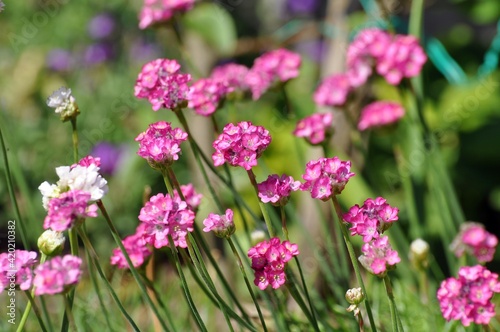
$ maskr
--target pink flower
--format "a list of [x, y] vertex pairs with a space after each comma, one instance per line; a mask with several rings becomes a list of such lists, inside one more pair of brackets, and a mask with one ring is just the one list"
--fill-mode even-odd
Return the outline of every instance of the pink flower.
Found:
[[403, 108], [400, 104], [394, 102], [380, 101], [376, 101], [364, 107], [361, 113], [358, 125], [358, 130], [363, 131], [370, 128], [383, 126], [391, 124], [396, 122], [404, 116], [405, 112]]
[[71, 167], [72, 169], [76, 167], [78, 165], [86, 167], [88, 167], [92, 165], [96, 165], [94, 166], [99, 167], [101, 166], [100, 158], [98, 157], [96, 158], [90, 155], [89, 155], [79, 160], [81, 161], [79, 161], [77, 164], [73, 164]]
[[211, 73], [210, 78], [217, 82], [224, 84], [227, 88], [227, 94], [235, 91], [247, 91], [249, 87], [246, 82], [246, 77], [249, 70], [246, 66], [233, 63], [229, 63], [215, 68]]
[[462, 223], [459, 234], [455, 238], [450, 246], [450, 248], [455, 254], [458, 257], [462, 256], [464, 252], [466, 252], [476, 257], [479, 263], [484, 263], [492, 260], [498, 243], [497, 237], [485, 230], [482, 224], [471, 222], [467, 222], [463, 224]]
[[169, 245], [168, 236], [172, 237], [175, 247], [187, 248], [186, 237], [188, 233], [194, 230], [193, 226], [195, 214], [188, 206], [186, 202], [177, 197], [172, 198], [168, 195], [164, 195], [160, 193], [150, 198], [150, 199], [140, 211], [139, 220], [146, 224], [144, 232], [144, 238], [147, 243], [153, 245], [156, 249]]
[[221, 215], [210, 213], [207, 218], [202, 222], [205, 227], [202, 231], [207, 232], [213, 231], [217, 237], [225, 238], [231, 236], [235, 231], [235, 226], [233, 220], [233, 211], [230, 209], [226, 209], [225, 215]]
[[329, 137], [332, 133], [332, 127], [333, 117], [332, 113], [328, 112], [329, 113], [316, 113], [303, 119], [299, 120], [293, 134], [298, 137], [304, 137], [309, 143], [314, 145], [323, 143], [327, 137]]
[[[141, 223], [137, 228], [135, 234], [128, 236], [122, 241], [125, 248], [132, 262], [133, 266], [137, 268], [143, 264], [152, 253], [152, 250], [148, 247], [144, 238], [144, 232], [146, 225], [145, 223]], [[129, 267], [128, 263], [125, 258], [120, 248], [114, 248], [110, 260], [111, 265], [117, 265], [118, 268], [123, 269], [128, 269]]]
[[137, 98], [148, 99], [151, 104], [154, 111], [158, 110], [162, 107], [173, 110], [187, 106], [187, 100], [190, 89], [187, 84], [191, 80], [191, 76], [180, 72], [180, 66], [176, 60], [164, 59], [156, 59], [144, 65], [138, 76], [134, 90], [134, 94]]
[[307, 162], [305, 174], [302, 176], [305, 181], [299, 188], [303, 191], [311, 191], [311, 198], [316, 198], [325, 201], [329, 200], [333, 195], [340, 194], [351, 177], [355, 175], [354, 173], [350, 172], [350, 161], [341, 161], [338, 157], [331, 158], [321, 158], [316, 161]]
[[349, 211], [343, 215], [344, 221], [351, 223], [351, 235], [358, 235], [362, 236], [365, 243], [377, 238], [388, 229], [392, 226], [393, 222], [397, 221], [399, 209], [398, 208], [394, 208], [387, 204], [385, 199], [380, 196], [375, 199], [368, 198], [360, 208], [358, 205], [351, 207]]
[[313, 99], [316, 104], [320, 106], [342, 106], [346, 101], [349, 93], [352, 89], [351, 84], [347, 75], [348, 74], [336, 74], [327, 77], [323, 80], [314, 93]]
[[472, 322], [476, 324], [489, 324], [490, 320], [495, 315], [494, 304], [490, 301], [495, 293], [500, 293], [500, 284], [497, 274], [491, 272], [483, 266], [478, 265], [471, 267], [465, 266], [460, 268], [458, 274], [458, 278], [449, 278], [443, 281], [437, 292], [437, 296], [443, 316], [447, 321], [454, 320], [460, 320], [464, 326], [469, 326]]
[[255, 101], [276, 82], [281, 82], [283, 83], [298, 76], [301, 63], [301, 59], [299, 55], [286, 49], [278, 49], [266, 53], [255, 59], [254, 63], [246, 77], [246, 82], [252, 92], [252, 97]]
[[67, 255], [63, 257], [57, 256], [46, 262], [38, 266], [35, 270], [35, 276], [33, 282], [35, 289], [35, 295], [38, 296], [47, 294], [52, 295], [61, 293], [66, 291], [79, 282], [82, 272], [81, 268], [82, 260], [78, 257], [70, 255]]
[[257, 194], [263, 203], [267, 203], [271, 202], [272, 205], [279, 206], [284, 206], [288, 202], [291, 191], [297, 191], [300, 187], [300, 182], [295, 180], [290, 176], [283, 174], [280, 178], [277, 174], [272, 174], [263, 182], [262, 182], [257, 185], [259, 193]]
[[227, 162], [232, 166], [240, 166], [248, 170], [257, 165], [257, 160], [271, 142], [271, 137], [268, 131], [263, 127], [259, 126], [255, 126], [250, 122], [243, 121], [236, 124], [229, 123], [224, 128], [222, 134], [214, 141], [212, 145], [216, 151], [213, 153], [212, 158], [215, 166], [220, 166]]
[[139, 18], [139, 29], [145, 29], [154, 24], [169, 21], [173, 17], [175, 13], [179, 12], [185, 12], [193, 8], [195, 0], [144, 0], [144, 5], [140, 13]]
[[[188, 184], [186, 185], [181, 185], [180, 188], [186, 202], [188, 206], [188, 208], [196, 212], [197, 209], [201, 202], [203, 195], [196, 192], [194, 187], [193, 184]], [[174, 193], [174, 197], [179, 197], [180, 199], [180, 197], [176, 190]]]
[[368, 243], [365, 243], [362, 247], [363, 255], [358, 258], [363, 267], [371, 273], [383, 278], [389, 269], [391, 271], [400, 260], [397, 251], [393, 250], [388, 240], [389, 240], [387, 236], [380, 236], [379, 238], [375, 239]]
[[272, 288], [277, 289], [286, 282], [285, 266], [288, 261], [299, 254], [298, 246], [287, 241], [280, 242], [280, 238], [273, 238], [268, 241], [261, 242], [248, 250], [248, 256], [252, 261], [252, 268], [255, 274], [254, 284], [262, 290], [266, 289], [270, 284]]
[[97, 217], [97, 206], [94, 204], [89, 205], [92, 196], [87, 192], [76, 190], [71, 190], [61, 194], [59, 197], [53, 198], [49, 201], [48, 208], [48, 213], [44, 221], [44, 229], [50, 229], [61, 232], [71, 228], [79, 221], [88, 217]]
[[209, 116], [215, 112], [220, 106], [229, 90], [226, 85], [210, 78], [205, 78], [199, 80], [192, 85], [188, 98], [189, 100], [188, 107], [193, 108], [198, 115]]
[[36, 261], [37, 253], [33, 251], [17, 250], [7, 253], [0, 253], [0, 292], [6, 289], [12, 289], [17, 285], [22, 290], [27, 290], [31, 288], [33, 276], [33, 268]]
[[189, 135], [179, 128], [172, 128], [170, 122], [160, 121], [150, 125], [146, 131], [138, 135], [135, 139], [139, 144], [139, 149], [137, 154], [147, 160], [152, 167], [156, 169], [160, 169], [170, 165], [180, 157], [178, 155], [181, 151], [180, 144], [186, 140]]

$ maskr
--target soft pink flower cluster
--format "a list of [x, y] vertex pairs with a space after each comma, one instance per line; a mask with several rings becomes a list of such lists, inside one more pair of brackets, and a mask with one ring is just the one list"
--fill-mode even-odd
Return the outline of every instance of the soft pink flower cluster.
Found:
[[169, 109], [173, 110], [187, 106], [187, 100], [190, 89], [187, 83], [191, 80], [191, 76], [180, 72], [180, 65], [176, 60], [164, 59], [156, 59], [144, 65], [139, 74], [134, 89], [134, 94], [137, 98], [148, 99], [152, 105], [152, 109], [156, 111], [163, 107]]
[[337, 156], [332, 158], [321, 158], [316, 161], [311, 161], [307, 163], [305, 173], [302, 177], [306, 181], [300, 187], [301, 190], [311, 192], [311, 197], [325, 201], [329, 200], [334, 195], [340, 194], [351, 177], [356, 175], [350, 171], [351, 164], [350, 161], [341, 161]]
[[168, 195], [160, 194], [151, 197], [140, 211], [139, 220], [145, 224], [144, 235], [145, 241], [156, 248], [161, 248], [169, 245], [168, 236], [172, 237], [175, 247], [187, 248], [186, 237], [188, 232], [192, 232], [194, 222], [195, 214], [188, 206], [186, 202], [177, 197], [172, 198]]
[[329, 112], [325, 113], [316, 113], [312, 115], [308, 116], [303, 119], [299, 120], [293, 133], [297, 137], [304, 137], [309, 143], [314, 145], [323, 143], [327, 137], [329, 137], [332, 133], [332, 129], [333, 117], [332, 113]]
[[67, 255], [63, 257], [57, 256], [48, 261], [38, 266], [35, 270], [35, 275], [33, 281], [33, 285], [35, 289], [35, 295], [41, 295], [50, 294], [48, 295], [58, 294], [66, 291], [79, 282], [82, 272], [81, 267], [82, 261], [78, 256]]
[[255, 101], [276, 82], [285, 82], [298, 76], [301, 63], [301, 59], [299, 55], [286, 49], [278, 49], [266, 53], [255, 59], [254, 63], [246, 77], [246, 81], [252, 93], [252, 97]]
[[261, 242], [248, 250], [248, 256], [252, 261], [252, 268], [255, 274], [254, 284], [262, 290], [266, 289], [270, 284], [275, 290], [286, 282], [285, 268], [288, 261], [299, 254], [298, 246], [287, 241], [281, 242], [279, 238], [273, 238], [268, 241]]
[[[129, 257], [134, 267], [140, 267], [152, 253], [152, 251], [148, 246], [144, 238], [144, 233], [146, 225], [145, 223], [141, 223], [137, 228], [134, 234], [126, 237], [122, 242]], [[111, 265], [117, 265], [117, 267], [121, 269], [125, 269], [129, 268], [128, 263], [120, 248], [114, 248], [110, 260]]]
[[395, 102], [381, 101], [377, 101], [367, 105], [362, 109], [360, 117], [358, 124], [358, 130], [363, 131], [370, 128], [383, 126], [391, 124], [396, 122], [404, 116], [405, 112], [404, 108], [399, 104]]
[[[193, 184], [189, 183], [189, 184], [180, 186], [181, 192], [183, 194], [185, 202], [187, 203], [189, 209], [190, 209], [195, 212], [200, 204], [202, 199], [203, 195], [196, 192], [194, 187]], [[181, 198], [180, 197], [176, 190], [174, 193], [174, 197], [177, 198]]]
[[361, 207], [357, 204], [350, 208], [348, 212], [343, 215], [343, 219], [351, 224], [350, 232], [352, 236], [359, 235], [363, 237], [363, 241], [367, 243], [373, 239], [377, 239], [388, 229], [392, 226], [393, 222], [397, 221], [399, 209], [391, 206], [387, 203], [385, 198], [378, 197], [375, 199], [368, 198]]
[[50, 229], [61, 232], [70, 229], [79, 221], [89, 217], [97, 217], [97, 205], [93, 204], [89, 204], [91, 200], [91, 195], [87, 192], [79, 190], [72, 190], [63, 193], [58, 197], [52, 198], [48, 204], [48, 213], [44, 220], [44, 229]]
[[223, 238], [231, 236], [235, 230], [235, 226], [233, 221], [233, 217], [234, 213], [231, 209], [226, 209], [225, 215], [221, 215], [210, 213], [207, 218], [202, 222], [205, 227], [202, 231], [207, 232], [213, 231], [216, 236]]
[[358, 258], [363, 267], [372, 273], [380, 277], [384, 277], [388, 271], [394, 268], [396, 264], [400, 262], [400, 260], [397, 251], [393, 250], [390, 244], [387, 236], [381, 236], [376, 239], [364, 244], [362, 248], [363, 255]]
[[14, 288], [16, 284], [22, 290], [27, 290], [32, 286], [33, 272], [33, 268], [36, 261], [37, 253], [33, 251], [15, 250], [14, 252], [4, 253], [0, 253], [0, 292], [7, 288], [9, 289]]
[[299, 189], [301, 184], [299, 181], [295, 181], [293, 177], [283, 174], [281, 177], [276, 174], [273, 174], [268, 176], [266, 180], [262, 182], [257, 184], [258, 190], [258, 195], [260, 199], [263, 203], [270, 203], [275, 206], [285, 206], [289, 199], [290, 193]]
[[492, 261], [498, 242], [498, 238], [494, 235], [485, 230], [484, 226], [482, 224], [471, 222], [467, 222], [463, 224], [462, 223], [460, 231], [450, 246], [451, 249], [458, 258], [466, 252], [474, 256], [481, 263]]
[[139, 142], [139, 149], [137, 154], [147, 160], [150, 165], [154, 168], [159, 169], [163, 167], [171, 165], [173, 161], [178, 160], [179, 156], [178, 155], [181, 151], [180, 144], [186, 140], [189, 135], [179, 128], [172, 128], [171, 123], [163, 121], [160, 121], [149, 125], [146, 131], [138, 135], [135, 139], [135, 141]]
[[471, 323], [480, 324], [489, 324], [491, 318], [495, 316], [494, 304], [490, 301], [495, 293], [500, 293], [500, 283], [498, 280], [498, 274], [490, 272], [486, 267], [479, 265], [470, 267], [466, 266], [460, 268], [458, 274], [458, 278], [448, 278], [442, 282], [437, 292], [437, 296], [443, 316], [447, 321], [454, 320], [460, 320], [463, 325], [468, 327]]
[[350, 92], [353, 87], [352, 87], [347, 75], [343, 73], [335, 74], [327, 77], [323, 80], [315, 91], [313, 97], [314, 102], [318, 105], [323, 106], [339, 106], [343, 105], [346, 101]]
[[250, 122], [244, 121], [236, 124], [229, 123], [224, 127], [223, 131], [216, 140], [212, 144], [216, 151], [213, 153], [212, 158], [215, 166], [220, 166], [227, 162], [232, 166], [240, 166], [248, 170], [257, 165], [257, 160], [271, 142], [271, 137], [268, 130], [261, 126], [255, 126]]
[[188, 107], [192, 108], [198, 115], [209, 116], [215, 112], [220, 106], [224, 98], [227, 94], [229, 90], [225, 84], [211, 78], [202, 78], [194, 83], [191, 88], [188, 98]]
[[173, 17], [175, 13], [185, 12], [193, 8], [195, 0], [144, 0], [144, 5], [139, 15], [139, 29], [145, 29], [154, 24], [168, 21]]
[[210, 78], [225, 85], [227, 89], [227, 94], [235, 91], [239, 91], [246, 92], [249, 88], [246, 79], [249, 70], [246, 66], [238, 64], [232, 63], [222, 65], [215, 68], [212, 72]]

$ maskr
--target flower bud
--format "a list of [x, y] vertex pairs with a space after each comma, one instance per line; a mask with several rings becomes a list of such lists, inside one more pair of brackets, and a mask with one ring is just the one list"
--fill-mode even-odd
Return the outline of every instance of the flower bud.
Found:
[[359, 288], [356, 288], [348, 289], [345, 295], [345, 297], [348, 302], [348, 303], [356, 305], [359, 304], [364, 301], [365, 297], [363, 293], [361, 288], [357, 287]]
[[48, 229], [38, 238], [37, 244], [40, 251], [47, 256], [55, 256], [59, 255], [62, 251], [64, 247], [65, 239], [62, 232], [59, 232]]
[[428, 264], [429, 248], [430, 250], [429, 244], [425, 241], [419, 238], [415, 240], [411, 243], [410, 248], [409, 258], [414, 267], [419, 270], [427, 269]]
[[252, 246], [256, 245], [256, 244], [264, 241], [267, 239], [266, 232], [262, 231], [264, 230], [257, 229], [253, 231], [252, 230], [250, 237], [251, 235], [251, 242]]
[[54, 92], [47, 100], [47, 105], [52, 108], [55, 108], [55, 113], [60, 114], [61, 121], [65, 122], [69, 120], [76, 119], [80, 112], [77, 104], [75, 99], [71, 93], [71, 89], [65, 87], [61, 87], [61, 88]]

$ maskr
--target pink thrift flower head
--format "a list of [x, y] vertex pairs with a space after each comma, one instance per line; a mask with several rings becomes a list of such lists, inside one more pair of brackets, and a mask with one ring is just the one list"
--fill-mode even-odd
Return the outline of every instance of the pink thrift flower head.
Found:
[[300, 187], [300, 182], [295, 180], [290, 176], [283, 174], [281, 177], [275, 174], [273, 174], [268, 176], [266, 180], [262, 182], [257, 184], [258, 190], [258, 195], [260, 199], [263, 203], [270, 203], [275, 206], [285, 206], [289, 199], [290, 193], [293, 191], [297, 191]]
[[358, 130], [363, 131], [371, 128], [384, 126], [392, 124], [396, 122], [404, 116], [405, 112], [402, 106], [396, 102], [380, 101], [376, 101], [364, 107], [361, 113], [358, 125]]
[[337, 156], [332, 158], [321, 158], [316, 161], [311, 161], [307, 163], [305, 173], [302, 177], [306, 181], [299, 187], [303, 191], [311, 191], [311, 197], [325, 201], [329, 200], [334, 195], [340, 194], [351, 177], [355, 175], [354, 173], [350, 172], [351, 161], [341, 161]]
[[[198, 208], [201, 203], [201, 200], [203, 196], [202, 194], [197, 193], [193, 185], [194, 184], [189, 184], [185, 185], [181, 185], [180, 188], [182, 193], [184, 197], [184, 199], [188, 206], [188, 208], [195, 212], [196, 212]], [[174, 197], [179, 197], [182, 201], [182, 199], [177, 192], [176, 190], [174, 193]]]
[[55, 231], [61, 232], [69, 229], [81, 222], [88, 217], [97, 217], [97, 205], [89, 203], [91, 199], [91, 195], [87, 192], [76, 190], [71, 190], [60, 195], [59, 197], [51, 199], [48, 205], [48, 213], [44, 221], [44, 229], [51, 229]]
[[72, 169], [76, 167], [78, 165], [85, 167], [90, 167], [88, 166], [95, 165], [96, 167], [100, 167], [101, 166], [101, 162], [99, 157], [94, 157], [90, 155], [87, 156], [79, 160], [80, 161], [76, 164], [71, 165], [71, 167]]
[[36, 296], [45, 295], [52, 295], [67, 292], [72, 287], [78, 283], [82, 274], [81, 266], [82, 261], [79, 257], [70, 255], [64, 256], [57, 256], [38, 266], [35, 270], [35, 274], [33, 282]]
[[255, 274], [254, 284], [262, 290], [266, 289], [270, 284], [272, 288], [276, 289], [282, 286], [286, 281], [286, 277], [285, 270], [287, 262], [299, 254], [298, 246], [287, 241], [281, 242], [279, 238], [273, 238], [268, 241], [263, 241], [257, 244], [248, 250], [248, 256], [252, 262], [252, 268]]
[[[129, 257], [134, 267], [138, 268], [147, 260], [152, 253], [152, 250], [148, 246], [144, 238], [144, 233], [146, 225], [147, 224], [141, 223], [137, 228], [134, 234], [126, 237], [122, 242]], [[128, 269], [129, 267], [128, 263], [120, 248], [114, 248], [110, 260], [111, 265], [116, 265], [120, 269]]]
[[210, 213], [207, 218], [203, 222], [205, 227], [202, 231], [207, 232], [213, 231], [217, 237], [223, 238], [227, 238], [234, 234], [235, 230], [235, 226], [233, 221], [233, 217], [234, 213], [231, 209], [226, 209], [225, 215], [221, 215]]
[[381, 236], [362, 246], [362, 250], [363, 254], [358, 259], [366, 270], [375, 275], [382, 278], [386, 275], [387, 271], [394, 269], [396, 264], [400, 262], [400, 260], [397, 251], [393, 250], [388, 240], [389, 240], [387, 236]]
[[158, 249], [169, 245], [169, 236], [172, 238], [175, 246], [185, 248], [187, 247], [186, 238], [187, 234], [195, 229], [193, 227], [195, 215], [194, 212], [190, 210], [186, 202], [177, 197], [172, 198], [168, 195], [160, 194], [151, 197], [140, 211], [139, 220], [145, 224], [144, 235], [143, 235], [146, 242]]
[[344, 221], [351, 223], [351, 235], [358, 235], [362, 236], [365, 243], [369, 242], [373, 239], [379, 238], [385, 231], [391, 227], [394, 222], [398, 220], [398, 215], [399, 209], [391, 206], [387, 203], [385, 199], [380, 196], [375, 199], [368, 198], [360, 208], [358, 205], [351, 207], [349, 211], [343, 215]]
[[193, 8], [195, 0], [144, 0], [144, 4], [139, 15], [139, 29], [145, 29], [153, 25], [169, 21], [173, 17], [175, 13], [182, 13], [187, 11]]
[[197, 81], [192, 85], [188, 98], [189, 100], [188, 107], [192, 108], [198, 115], [209, 116], [215, 112], [221, 106], [228, 91], [227, 86], [220, 82], [209, 78], [204, 78]]
[[498, 280], [498, 275], [489, 271], [486, 267], [479, 265], [470, 267], [466, 266], [460, 268], [458, 274], [458, 278], [448, 278], [442, 282], [437, 292], [437, 297], [443, 317], [448, 321], [453, 320], [460, 320], [464, 326], [468, 326], [472, 323], [479, 324], [489, 324], [491, 318], [495, 316], [495, 311], [494, 304], [490, 301], [495, 293], [500, 293], [500, 283]]
[[191, 76], [180, 72], [180, 65], [176, 60], [164, 59], [156, 59], [144, 65], [138, 76], [134, 89], [134, 94], [137, 98], [146, 99], [152, 104], [152, 109], [156, 111], [163, 107], [174, 111], [187, 106], [188, 102], [187, 100], [190, 89], [187, 84], [191, 80]]
[[151, 167], [155, 169], [161, 170], [171, 165], [174, 161], [178, 159], [181, 151], [180, 144], [186, 140], [189, 135], [179, 128], [172, 128], [170, 122], [160, 121], [150, 125], [146, 131], [138, 135], [135, 139], [135, 141], [139, 142], [139, 149], [137, 153], [138, 155], [147, 160]]
[[6, 289], [13, 289], [17, 287], [22, 290], [27, 290], [31, 288], [33, 276], [33, 269], [36, 262], [37, 253], [33, 251], [17, 250], [7, 253], [0, 253], [0, 292]]
[[252, 97], [255, 101], [274, 84], [278, 82], [283, 83], [298, 76], [301, 63], [301, 59], [299, 55], [286, 49], [278, 49], [266, 53], [255, 59], [254, 63], [246, 77], [246, 81], [252, 93]]
[[293, 133], [297, 137], [304, 137], [310, 144], [314, 145], [321, 144], [331, 136], [333, 132], [332, 124], [333, 122], [333, 117], [332, 113], [329, 112], [325, 113], [316, 113], [298, 121], [297, 125]]
[[462, 256], [465, 252], [475, 257], [481, 263], [490, 262], [493, 258], [498, 243], [498, 239], [494, 234], [487, 232], [482, 224], [473, 222], [467, 222], [462, 224], [459, 232], [449, 247], [455, 254], [458, 257]]
[[229, 63], [221, 66], [216, 67], [212, 72], [210, 78], [225, 85], [227, 89], [227, 93], [240, 92], [246, 92], [249, 88], [246, 82], [246, 77], [249, 70], [246, 66], [238, 64], [233, 63]]
[[347, 74], [335, 74], [325, 78], [314, 92], [313, 99], [316, 104], [320, 106], [340, 106], [344, 105], [347, 99], [348, 95], [352, 89], [351, 84], [349, 78]]
[[212, 156], [213, 161], [215, 166], [220, 166], [227, 162], [230, 166], [241, 166], [247, 171], [257, 164], [257, 160], [268, 146], [271, 142], [271, 137], [268, 130], [261, 126], [255, 126], [250, 122], [245, 121], [235, 124], [229, 123], [224, 127], [223, 131], [216, 140], [212, 144], [215, 150]]

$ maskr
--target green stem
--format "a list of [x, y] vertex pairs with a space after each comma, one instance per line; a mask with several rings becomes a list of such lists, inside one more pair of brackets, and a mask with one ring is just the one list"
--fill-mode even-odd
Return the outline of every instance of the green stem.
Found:
[[420, 269], [419, 274], [419, 282], [420, 298], [423, 304], [427, 306], [429, 299], [428, 295], [429, 293], [429, 288], [428, 284], [427, 271], [424, 269]]
[[[18, 332], [23, 331], [26, 322], [32, 307], [35, 313], [41, 329], [44, 332], [48, 331], [47, 330], [43, 321], [41, 317], [41, 314], [38, 308], [32, 295], [29, 291], [25, 291], [25, 295], [26, 295], [29, 301], [22, 317], [19, 325], [15, 332]], [[34, 292], [34, 288], [33, 291], [31, 292]]]
[[75, 332], [78, 331], [78, 330], [75, 323], [74, 316], [73, 316], [71, 304], [68, 297], [63, 294], [62, 297], [63, 295], [65, 306], [65, 313], [68, 318], [70, 330]]
[[259, 192], [255, 176], [252, 170], [252, 169], [248, 170], [246, 170], [250, 181], [255, 191], [257, 199], [267, 227], [268, 229], [269, 234], [271, 238], [275, 237], [276, 235], [275, 231], [268, 213], [267, 209], [265, 205], [260, 199], [258, 195]]
[[397, 320], [396, 308], [391, 282], [387, 274], [383, 279], [384, 281], [385, 286], [387, 295], [389, 300], [389, 305], [390, 309], [391, 317], [392, 330], [396, 332], [400, 331], [399, 330]]
[[[172, 184], [168, 175], [168, 171], [166, 170], [161, 172], [163, 173], [162, 174], [165, 185], [167, 189], [168, 194], [172, 197], [174, 197], [174, 191], [172, 185]], [[183, 195], [182, 194], [179, 187], [179, 195]]]
[[78, 146], [79, 142], [78, 135], [76, 118], [72, 118], [71, 120], [72, 128], [72, 135], [73, 149], [74, 159], [74, 163], [78, 163], [79, 159], [78, 152]]
[[142, 280], [145, 282], [146, 286], [147, 287], [152, 291], [160, 307], [167, 318], [168, 321], [174, 332], [177, 331], [175, 327], [174, 321], [170, 313], [165, 304], [162, 300], [160, 295], [156, 289], [154, 283], [150, 280], [149, 280], [147, 276], [141, 273]]

